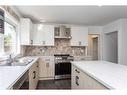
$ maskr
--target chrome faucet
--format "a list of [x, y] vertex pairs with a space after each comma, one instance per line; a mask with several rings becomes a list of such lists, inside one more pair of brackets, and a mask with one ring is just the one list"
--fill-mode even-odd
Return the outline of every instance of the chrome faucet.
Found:
[[7, 64], [11, 64], [13, 61], [12, 54], [10, 54], [7, 60]]

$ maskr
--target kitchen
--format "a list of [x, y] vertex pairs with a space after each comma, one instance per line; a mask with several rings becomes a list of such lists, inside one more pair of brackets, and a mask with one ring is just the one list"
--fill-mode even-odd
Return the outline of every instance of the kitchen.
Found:
[[[41, 90], [54, 89], [64, 89], [68, 90], [81, 89], [87, 90], [88, 89], [94, 90], [121, 89], [127, 89], [126, 83], [127, 75], [126, 76], [127, 69], [126, 65], [127, 60], [126, 57], [127, 55], [126, 50], [127, 46], [126, 44], [127, 14], [124, 14], [127, 8], [126, 6], [105, 6], [103, 7], [93, 6], [34, 6], [0, 6], [0, 86], [0, 90], [11, 89], [15, 90], [18, 89], [33, 90], [37, 89]], [[93, 15], [95, 10], [97, 12], [95, 16]], [[120, 15], [118, 11], [122, 13]], [[79, 15], [73, 15], [75, 14], [81, 14]], [[114, 11], [114, 13], [111, 12]], [[121, 78], [118, 77], [121, 76]]]

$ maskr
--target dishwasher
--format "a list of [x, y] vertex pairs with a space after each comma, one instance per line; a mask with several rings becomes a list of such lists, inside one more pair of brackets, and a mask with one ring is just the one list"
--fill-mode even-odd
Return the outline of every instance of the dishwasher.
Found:
[[22, 89], [26, 90], [24, 89], [29, 89], [29, 72], [28, 71], [24, 74], [23, 74], [21, 78], [13, 85], [13, 89], [16, 90]]

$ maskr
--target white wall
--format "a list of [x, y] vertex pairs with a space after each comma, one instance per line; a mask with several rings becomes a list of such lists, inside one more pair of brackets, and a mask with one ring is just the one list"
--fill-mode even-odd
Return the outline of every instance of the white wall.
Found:
[[122, 19], [120, 24], [121, 24], [119, 36], [120, 41], [119, 39], [119, 48], [118, 46], [119, 50], [119, 63], [122, 64], [127, 65], [127, 19]]
[[106, 40], [105, 42], [106, 46], [105, 45], [106, 51], [106, 59], [105, 60], [116, 63], [118, 63], [118, 45], [117, 36], [118, 38], [117, 33], [119, 32], [115, 31], [110, 33], [105, 34]]
[[101, 59], [106, 60], [107, 59], [107, 55], [106, 52], [107, 54], [106, 44], [105, 43], [106, 39], [104, 35], [106, 34], [104, 33], [110, 33], [111, 32], [118, 31], [118, 63], [121, 64], [127, 65], [127, 40], [126, 42], [127, 36], [127, 19], [120, 19], [104, 26], [103, 29], [103, 48], [102, 46], [103, 50], [103, 58]]

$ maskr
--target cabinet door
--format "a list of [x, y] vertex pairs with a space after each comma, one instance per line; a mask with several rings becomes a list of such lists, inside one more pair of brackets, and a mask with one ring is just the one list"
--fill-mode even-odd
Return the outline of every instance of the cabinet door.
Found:
[[33, 26], [34, 27], [32, 22], [30, 20], [30, 44], [33, 45], [33, 39], [34, 35], [33, 34], [33, 28], [34, 30]]
[[23, 45], [30, 45], [31, 43], [31, 36], [30, 38], [31, 34], [32, 30], [31, 32], [32, 28], [31, 30], [32, 25], [31, 27], [32, 23], [31, 20], [27, 18], [21, 18], [20, 23], [20, 27], [21, 31], [20, 34], [21, 42], [19, 42]]
[[39, 69], [39, 77], [44, 78], [49, 78], [54, 77], [54, 66], [53, 61], [49, 58], [40, 58]]
[[39, 69], [38, 62], [34, 63], [36, 64], [35, 67], [36, 65], [35, 69], [36, 68], [35, 72], [36, 70], [35, 74], [36, 72], [35, 77], [36, 75], [35, 80], [35, 86], [36, 88], [39, 78], [39, 71], [38, 67]]
[[[82, 27], [80, 27], [80, 34], [79, 39], [80, 37], [79, 45], [82, 46], [88, 46], [88, 28]], [[80, 44], [80, 42], [81, 42], [81, 43]]]
[[103, 89], [107, 89], [107, 88], [97, 81], [85, 73], [83, 72], [81, 72], [82, 77], [83, 81], [83, 88], [86, 89], [96, 90], [99, 89], [99, 90]]
[[53, 63], [54, 62], [46, 62], [47, 75], [47, 77], [53, 77], [54, 76]]
[[71, 88], [73, 89], [77, 89], [76, 79], [77, 73], [75, 71], [76, 68], [72, 65], [72, 69], [71, 73], [72, 71], [71, 76]]
[[71, 42], [71, 46], [79, 46], [80, 36], [81, 36], [79, 32], [80, 30], [80, 28], [76, 27], [71, 27], [71, 37], [72, 35]]
[[88, 74], [83, 73], [82, 76], [83, 74], [84, 85], [84, 89], [93, 89], [93, 83], [92, 78], [87, 75]]
[[46, 25], [38, 24], [34, 24], [34, 29], [33, 36], [34, 34], [33, 41], [33, 45], [49, 46], [53, 46], [54, 44], [54, 26], [52, 25]]
[[88, 44], [88, 28], [84, 27], [71, 27], [71, 35], [72, 37], [71, 42], [71, 46], [87, 46]]
[[44, 33], [43, 29], [39, 28], [41, 27], [40, 24], [34, 24], [34, 27], [33, 36], [34, 34], [33, 39], [33, 45], [43, 45], [44, 38], [44, 34], [43, 31]]
[[36, 76], [36, 68], [34, 64], [33, 65], [29, 70], [29, 89], [35, 89], [36, 87], [36, 80], [35, 82]]
[[103, 85], [94, 79], [92, 79], [93, 87], [93, 89], [97, 90], [97, 89], [102, 90], [106, 89], [104, 90], [109, 89], [107, 88]]
[[47, 75], [46, 64], [42, 58], [40, 58], [39, 67], [39, 77], [47, 77]]
[[44, 36], [45, 41], [45, 45], [48, 46], [54, 46], [54, 26], [52, 25], [45, 25], [43, 29], [44, 33], [45, 38]]
[[37, 85], [38, 81], [38, 76], [39, 78], [38, 73], [38, 60], [37, 62], [33, 64], [29, 70], [29, 89], [35, 89]]

